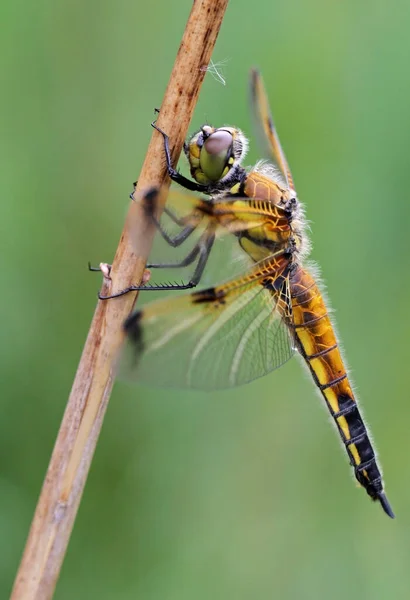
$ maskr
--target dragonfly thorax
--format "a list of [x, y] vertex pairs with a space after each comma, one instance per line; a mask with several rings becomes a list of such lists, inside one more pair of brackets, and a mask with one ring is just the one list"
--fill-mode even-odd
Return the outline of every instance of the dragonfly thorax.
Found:
[[190, 167], [191, 175], [199, 184], [206, 185], [222, 182], [227, 178], [231, 179], [233, 171], [242, 169], [240, 165], [247, 151], [247, 140], [242, 132], [238, 129], [227, 127], [215, 128], [205, 124], [199, 131], [195, 133], [185, 145], [184, 148]]

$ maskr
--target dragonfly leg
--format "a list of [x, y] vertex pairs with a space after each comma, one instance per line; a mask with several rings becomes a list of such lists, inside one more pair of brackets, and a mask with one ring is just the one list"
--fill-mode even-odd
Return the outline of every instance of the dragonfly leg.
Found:
[[199, 241], [185, 258], [178, 262], [169, 263], [163, 262], [165, 263], [149, 263], [145, 266], [148, 268], [180, 268], [185, 267], [191, 264], [195, 259], [200, 251], [200, 243]]
[[100, 272], [101, 270], [101, 268], [99, 267], [93, 267], [90, 262], [89, 260], [88, 265], [88, 270], [92, 272]]
[[173, 237], [169, 235], [163, 227], [159, 219], [155, 216], [156, 210], [156, 200], [158, 197], [158, 191], [155, 187], [147, 192], [143, 198], [144, 200], [144, 207], [148, 218], [151, 219], [157, 229], [165, 241], [172, 247], [177, 247], [183, 243], [196, 229], [202, 220], [204, 214], [199, 211], [200, 210], [194, 211], [183, 217], [178, 217], [173, 211], [166, 207], [164, 207], [164, 211], [174, 223], [184, 228], [178, 234]]
[[[163, 212], [168, 215], [173, 222], [181, 227], [186, 225], [188, 221], [194, 217], [203, 218], [200, 212], [196, 213], [193, 212], [188, 215], [184, 217], [179, 217], [171, 210], [166, 205], [163, 209]], [[146, 194], [144, 198], [145, 202], [145, 207], [149, 217], [154, 217], [154, 211], [156, 207], [153, 201], [158, 194], [158, 191], [155, 187]], [[132, 193], [130, 193], [130, 199], [135, 200], [134, 194], [136, 188], [137, 182], [136, 180], [133, 184], [134, 188]]]
[[175, 248], [181, 245], [195, 230], [197, 226], [195, 225], [187, 225], [183, 230], [173, 237], [168, 234], [163, 227], [159, 221], [154, 218], [154, 222], [157, 229], [163, 239], [171, 246]]
[[149, 291], [180, 290], [191, 289], [197, 286], [200, 281], [211, 251], [216, 236], [212, 233], [198, 243], [198, 247], [197, 254], [199, 254], [199, 258], [194, 272], [188, 283], [162, 284], [157, 285], [153, 284], [145, 285], [133, 285], [119, 292], [108, 296], [104, 296], [99, 293], [98, 296], [100, 300], [106, 300], [122, 296], [130, 292], [144, 290]]
[[110, 278], [110, 276], [112, 265], [108, 263], [102, 263], [97, 267], [93, 267], [89, 261], [88, 264], [88, 270], [92, 272], [101, 272], [105, 278]]
[[161, 129], [156, 125], [156, 121], [151, 123], [151, 126], [159, 132], [163, 136], [164, 144], [164, 148], [167, 166], [168, 173], [171, 179], [185, 188], [192, 191], [196, 191], [206, 193], [208, 193], [208, 187], [197, 183], [189, 179], [182, 175], [177, 170], [173, 168], [172, 163], [170, 150], [169, 145], [169, 138], [167, 134]]
[[182, 227], [188, 225], [186, 224], [191, 222], [197, 220], [199, 224], [203, 217], [203, 213], [197, 211], [193, 211], [184, 217], [178, 217], [172, 210], [165, 206], [164, 209], [164, 213], [176, 224]]

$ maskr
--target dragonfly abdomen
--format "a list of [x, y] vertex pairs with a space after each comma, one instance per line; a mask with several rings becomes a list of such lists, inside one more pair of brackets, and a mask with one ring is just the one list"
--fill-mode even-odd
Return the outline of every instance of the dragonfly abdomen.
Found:
[[361, 416], [343, 361], [335, 333], [322, 294], [310, 273], [301, 267], [297, 267], [290, 277], [290, 292], [292, 301], [293, 321], [292, 328], [297, 348], [307, 364], [314, 380], [322, 395], [335, 422], [355, 473], [355, 477], [373, 499], [380, 501], [386, 513], [390, 516], [394, 516], [383, 491], [382, 477], [366, 426]]

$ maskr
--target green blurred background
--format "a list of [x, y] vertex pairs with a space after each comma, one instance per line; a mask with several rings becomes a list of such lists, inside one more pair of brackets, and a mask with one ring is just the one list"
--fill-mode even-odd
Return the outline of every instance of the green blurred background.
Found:
[[[346, 458], [327, 415], [297, 359], [271, 375], [240, 389], [212, 394], [155, 391], [119, 383], [115, 387], [55, 596], [58, 600], [99, 598], [163, 600], [277, 598], [285, 599], [408, 598], [410, 586], [410, 489], [408, 459], [409, 264], [408, 237], [410, 214], [408, 195], [410, 120], [410, 2], [357, 2], [232, 0], [214, 54], [214, 62], [224, 61], [225, 87], [208, 74], [191, 129], [208, 120], [217, 125], [231, 122], [250, 132], [246, 87], [249, 66], [258, 65], [264, 74], [276, 120], [312, 229], [314, 257], [321, 265], [354, 378], [384, 466], [388, 495], [398, 518], [393, 522], [354, 485]], [[0, 236], [2, 267], [1, 303], [0, 546], [0, 598], [8, 597], [95, 304], [100, 278], [87, 272], [87, 261], [111, 261], [122, 229], [131, 183], [137, 177], [151, 133], [152, 110], [160, 104], [192, 1], [143, 3], [128, 0], [5, 2], [0, 6], [1, 138], [0, 177], [1, 200]], [[248, 163], [257, 160], [257, 149], [253, 146]]]

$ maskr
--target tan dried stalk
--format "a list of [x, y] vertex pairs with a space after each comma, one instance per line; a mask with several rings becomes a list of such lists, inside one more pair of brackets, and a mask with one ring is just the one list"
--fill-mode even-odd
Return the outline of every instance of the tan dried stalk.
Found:
[[[114, 300], [98, 302], [49, 465], [11, 597], [12, 600], [47, 600], [52, 598], [71, 533], [113, 384], [115, 358], [123, 340], [122, 323], [133, 307], [136, 297], [134, 293]], [[186, 27], [161, 108], [158, 125], [170, 135], [172, 160], [177, 163], [180, 152], [228, 2], [228, 0], [195, 0]], [[154, 233], [151, 228], [147, 233], [140, 205], [134, 202], [130, 207], [127, 219], [138, 225], [132, 232], [140, 242], [140, 249], [130, 243], [128, 228], [124, 227], [113, 264], [111, 281], [105, 280], [104, 293], [108, 294], [125, 288], [141, 279]], [[142, 190], [153, 185], [162, 185], [167, 178], [164, 160], [162, 135], [154, 131], [138, 181], [138, 189]]]

